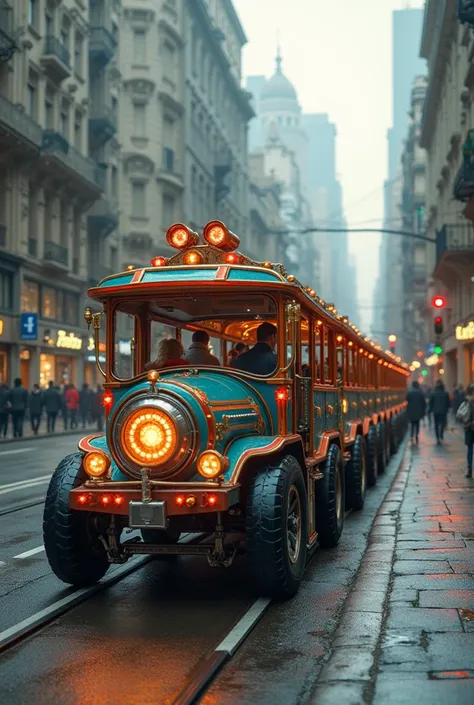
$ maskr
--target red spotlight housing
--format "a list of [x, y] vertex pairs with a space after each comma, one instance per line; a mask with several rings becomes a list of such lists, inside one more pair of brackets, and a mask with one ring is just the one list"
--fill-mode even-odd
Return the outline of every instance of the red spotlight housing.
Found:
[[240, 239], [225, 226], [225, 224], [220, 221], [216, 220], [208, 223], [204, 228], [203, 235], [206, 242], [212, 246], [227, 252], [231, 252], [237, 249], [240, 244]]
[[167, 262], [167, 258], [160, 256], [156, 257], [151, 260], [151, 265], [154, 267], [161, 267], [166, 266]]
[[179, 250], [183, 250], [198, 244], [198, 234], [182, 223], [178, 223], [171, 226], [166, 233], [166, 239], [169, 245], [174, 248]]

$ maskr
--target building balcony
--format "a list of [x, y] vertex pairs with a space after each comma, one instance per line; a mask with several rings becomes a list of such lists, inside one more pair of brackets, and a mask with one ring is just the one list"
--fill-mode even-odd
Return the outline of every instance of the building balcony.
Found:
[[98, 104], [93, 103], [89, 119], [89, 138], [91, 146], [96, 148], [102, 146], [116, 134], [117, 130], [117, 121], [116, 116], [112, 108], [102, 103]]
[[37, 257], [37, 252], [38, 248], [37, 245], [38, 245], [36, 237], [31, 237], [31, 235], [28, 239], [28, 247], [27, 251], [29, 256], [35, 258]]
[[474, 195], [474, 162], [465, 159], [461, 165], [456, 177], [453, 188], [453, 195], [455, 199], [464, 202], [469, 201]]
[[474, 0], [458, 0], [458, 16], [461, 23], [465, 23], [474, 28]]
[[176, 163], [174, 150], [166, 147], [163, 150], [162, 168], [159, 171], [157, 178], [158, 181], [163, 181], [180, 190], [184, 189], [183, 176], [175, 171]]
[[72, 176], [75, 180], [75, 185], [80, 186], [87, 192], [96, 197], [105, 189], [105, 172], [93, 161], [85, 157], [68, 143], [69, 142], [59, 133], [53, 130], [44, 130], [42, 135], [41, 150], [41, 156], [57, 169], [58, 175], [71, 179]]
[[94, 263], [90, 263], [88, 273], [88, 284], [89, 288], [93, 288], [100, 282], [107, 277], [115, 273], [113, 271], [111, 268], [98, 264]]
[[53, 36], [46, 36], [43, 54], [41, 58], [41, 63], [46, 73], [56, 82], [60, 82], [71, 75], [72, 71], [70, 63], [70, 55], [67, 49], [57, 37]]
[[89, 42], [89, 58], [92, 65], [96, 70], [102, 68], [108, 64], [114, 56], [116, 49], [116, 41], [111, 33], [103, 26], [90, 27]]
[[436, 265], [433, 276], [442, 280], [451, 278], [458, 279], [461, 268], [471, 268], [474, 263], [474, 225], [468, 221], [459, 225], [444, 225], [437, 234], [436, 239]]
[[7, 229], [5, 225], [0, 225], [0, 247], [5, 248], [7, 243]]
[[113, 230], [117, 228], [119, 221], [119, 212], [117, 206], [106, 198], [102, 198], [97, 200], [88, 212], [88, 221], [89, 231], [102, 237], [107, 237]]
[[24, 112], [22, 108], [17, 107], [4, 96], [0, 94], [0, 136], [4, 133], [15, 138], [16, 143], [19, 137], [22, 144], [27, 147], [32, 148], [36, 151], [39, 150], [42, 137], [42, 132], [41, 127]]
[[68, 249], [52, 241], [45, 241], [44, 248], [43, 263], [47, 266], [53, 269], [63, 272], [68, 270]]
[[5, 62], [10, 60], [17, 48], [15, 37], [15, 33], [13, 29], [13, 10], [9, 3], [4, 0], [0, 0], [0, 62]]

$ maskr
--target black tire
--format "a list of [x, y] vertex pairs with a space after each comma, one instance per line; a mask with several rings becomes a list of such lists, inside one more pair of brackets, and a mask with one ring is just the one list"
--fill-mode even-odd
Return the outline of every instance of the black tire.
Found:
[[337, 545], [343, 530], [345, 507], [345, 478], [343, 457], [337, 445], [333, 444], [329, 447], [328, 456], [323, 471], [324, 477], [316, 484], [316, 528], [318, 535], [318, 541], [322, 548], [329, 548]]
[[[82, 466], [82, 454], [78, 452], [65, 457], [58, 465], [50, 481], [45, 502], [43, 518], [43, 535], [46, 555], [51, 568], [57, 577], [64, 582], [80, 587], [88, 586], [96, 583], [103, 577], [109, 568], [109, 564], [106, 552], [100, 540], [92, 512], [78, 511], [69, 508], [69, 491], [83, 484], [88, 478]], [[99, 518], [107, 520], [107, 515], [95, 515]]]
[[367, 483], [368, 487], [372, 487], [376, 485], [378, 473], [378, 464], [377, 441], [377, 433], [375, 425], [370, 425], [366, 440], [366, 448], [367, 470]]
[[398, 449], [399, 445], [399, 441], [401, 429], [402, 421], [397, 414], [390, 419], [390, 451], [392, 455], [396, 453]]
[[346, 467], [346, 509], [361, 510], [364, 506], [367, 484], [367, 474], [366, 451], [364, 440], [361, 435], [357, 435], [351, 450], [351, 458]]
[[[307, 553], [307, 494], [302, 471], [299, 463], [293, 456], [287, 455], [280, 459], [276, 464], [265, 468], [253, 477], [249, 488], [246, 517], [246, 538], [248, 557], [257, 588], [261, 594], [282, 599], [292, 597], [298, 590], [305, 568]], [[299, 524], [290, 526], [289, 503], [294, 501], [299, 512]], [[295, 528], [298, 534], [299, 543], [293, 557], [290, 528]]]
[[377, 457], [378, 473], [379, 475], [385, 472], [387, 461], [386, 455], [385, 438], [385, 427], [384, 422], [379, 422], [376, 427], [377, 439]]

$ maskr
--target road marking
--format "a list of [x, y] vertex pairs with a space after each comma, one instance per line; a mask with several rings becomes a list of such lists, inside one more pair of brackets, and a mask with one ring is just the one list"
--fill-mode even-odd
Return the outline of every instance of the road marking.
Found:
[[22, 559], [27, 558], [31, 556], [40, 552], [44, 551], [44, 545], [41, 546], [33, 549], [32, 549], [16, 556], [14, 556], [14, 559]]
[[37, 449], [33, 446], [32, 448], [28, 447], [28, 448], [19, 449], [15, 449], [4, 451], [0, 451], [0, 455], [6, 455], [10, 454], [11, 455], [15, 454], [19, 454], [27, 452], [31, 452]]
[[224, 639], [216, 648], [215, 651], [223, 651], [229, 653], [231, 657], [261, 617], [268, 607], [271, 601], [269, 598], [258, 598], [255, 602]]
[[2, 490], [0, 490], [0, 495], [12, 492], [35, 487], [44, 484], [48, 483], [48, 480], [36, 480], [38, 481], [33, 481], [14, 487]]
[[4, 489], [5, 488], [15, 487], [29, 483], [33, 482], [46, 480], [51, 479], [51, 474], [43, 476], [35, 477], [15, 482], [9, 483], [2, 485], [0, 485], [0, 490]]
[[2, 561], [0, 561], [0, 567], [6, 565], [6, 563]]

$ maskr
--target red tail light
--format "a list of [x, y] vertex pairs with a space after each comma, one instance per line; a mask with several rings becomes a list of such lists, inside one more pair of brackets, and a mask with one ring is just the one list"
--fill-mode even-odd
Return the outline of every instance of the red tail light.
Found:
[[226, 263], [231, 264], [238, 264], [242, 261], [240, 255], [234, 252], [233, 252], [226, 254], [225, 259]]
[[109, 505], [111, 501], [111, 497], [108, 495], [102, 495], [101, 498], [101, 503], [105, 506]]
[[289, 398], [289, 391], [287, 387], [280, 387], [275, 391], [276, 399], [277, 403], [284, 403], [288, 402]]
[[83, 494], [78, 496], [78, 501], [80, 504], [84, 504], [87, 503], [88, 498], [87, 495]]
[[212, 494], [211, 494], [207, 496], [207, 502], [210, 506], [214, 506], [217, 502], [218, 501], [218, 497], [216, 495]]
[[114, 498], [114, 504], [118, 506], [122, 505], [124, 501], [124, 497], [120, 495], [116, 495]]
[[175, 499], [176, 505], [179, 506], [183, 506], [185, 502], [185, 498], [184, 495], [177, 495]]

